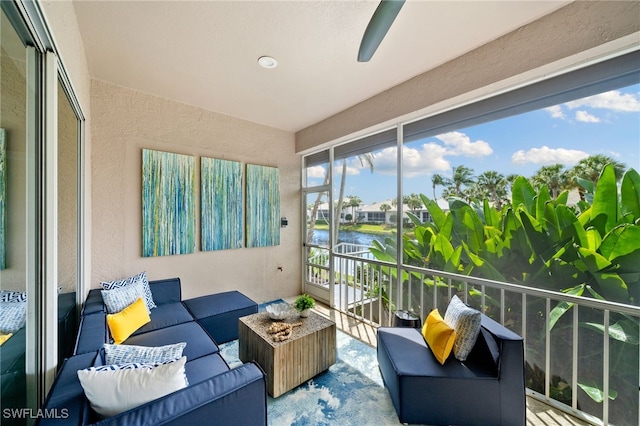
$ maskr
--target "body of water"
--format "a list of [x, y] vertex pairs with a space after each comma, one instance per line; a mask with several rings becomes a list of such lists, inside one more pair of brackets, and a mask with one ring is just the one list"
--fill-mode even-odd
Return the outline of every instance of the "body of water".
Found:
[[[373, 240], [377, 240], [383, 242], [385, 237], [381, 235], [370, 234], [353, 231], [340, 231], [338, 237], [338, 243], [350, 243], [362, 245], [371, 246]], [[315, 229], [311, 242], [312, 244], [321, 245], [328, 245], [329, 241], [329, 230], [319, 230]]]

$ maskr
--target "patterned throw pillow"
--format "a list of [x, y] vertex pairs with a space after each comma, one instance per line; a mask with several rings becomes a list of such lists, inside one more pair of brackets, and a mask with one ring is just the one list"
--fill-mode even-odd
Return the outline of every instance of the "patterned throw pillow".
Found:
[[120, 280], [111, 281], [107, 282], [101, 282], [100, 284], [103, 290], [111, 290], [128, 286], [137, 282], [141, 282], [143, 286], [143, 298], [147, 307], [149, 311], [157, 306], [153, 300], [152, 295], [147, 278], [146, 271], [144, 271], [136, 275]]
[[0, 302], [26, 302], [27, 298], [27, 297], [26, 293], [17, 291], [0, 290]]
[[131, 409], [186, 387], [188, 382], [185, 372], [186, 356], [178, 360], [158, 365], [136, 363], [123, 365], [109, 365], [78, 370], [77, 374], [86, 396], [92, 408], [99, 414], [103, 416], [112, 416]]
[[158, 364], [176, 360], [182, 357], [183, 351], [187, 343], [183, 342], [175, 344], [156, 347], [150, 347], [130, 345], [122, 345], [104, 344], [105, 354], [105, 364], [120, 364], [133, 363]]
[[14, 333], [14, 334], [24, 326], [26, 321], [26, 302], [0, 302], [0, 333]]
[[[139, 298], [144, 298], [144, 291], [142, 281], [137, 281], [124, 287], [115, 288], [111, 290], [101, 290], [101, 294], [108, 313], [111, 314], [117, 313], [129, 306]], [[148, 313], [149, 309], [145, 302], [145, 304]]]
[[445, 314], [444, 321], [455, 330], [456, 336], [453, 349], [455, 358], [461, 361], [465, 361], [473, 348], [480, 331], [481, 323], [481, 316], [480, 312], [464, 304], [458, 297], [454, 295], [449, 305]]

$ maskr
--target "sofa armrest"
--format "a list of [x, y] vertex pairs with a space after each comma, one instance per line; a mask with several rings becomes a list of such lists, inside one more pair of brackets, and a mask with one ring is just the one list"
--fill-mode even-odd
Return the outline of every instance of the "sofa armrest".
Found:
[[264, 373], [256, 363], [248, 363], [176, 392], [115, 416], [103, 420], [95, 424], [103, 426], [110, 425], [114, 426], [171, 425], [199, 424], [218, 425], [266, 425], [267, 419], [266, 396], [266, 381]]

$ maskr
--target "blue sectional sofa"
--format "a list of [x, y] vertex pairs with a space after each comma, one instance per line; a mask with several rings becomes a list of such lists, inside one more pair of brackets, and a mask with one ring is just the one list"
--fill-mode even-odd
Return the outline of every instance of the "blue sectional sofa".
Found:
[[104, 364], [103, 345], [110, 342], [105, 309], [100, 292], [96, 289], [90, 291], [82, 311], [74, 355], [64, 362], [42, 408], [61, 414], [55, 419], [39, 419], [39, 425], [134, 425], [266, 425], [266, 375], [256, 363], [250, 363], [231, 369], [220, 355], [218, 345], [237, 338], [237, 318], [257, 312], [257, 304], [239, 292], [228, 292], [182, 301], [180, 280], [175, 278], [148, 282], [156, 307], [150, 311], [151, 321], [137, 330], [123, 344], [146, 346], [160, 346], [182, 342], [187, 342], [183, 355], [187, 358], [185, 370], [189, 385], [185, 388], [120, 414], [101, 420], [90, 406], [77, 375], [78, 370]]
[[400, 422], [412, 424], [449, 425], [524, 425], [526, 420], [524, 372], [524, 347], [522, 338], [482, 313], [480, 333], [470, 354], [464, 363], [450, 356], [442, 366], [436, 359], [419, 330], [414, 328], [379, 328], [377, 334], [377, 356], [382, 377], [398, 415]]

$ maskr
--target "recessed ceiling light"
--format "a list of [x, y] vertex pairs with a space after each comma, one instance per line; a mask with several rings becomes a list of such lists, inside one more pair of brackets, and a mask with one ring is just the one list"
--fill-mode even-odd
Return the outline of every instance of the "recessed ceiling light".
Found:
[[258, 60], [258, 64], [264, 68], [271, 69], [276, 67], [278, 63], [276, 59], [270, 56], [261, 56]]

